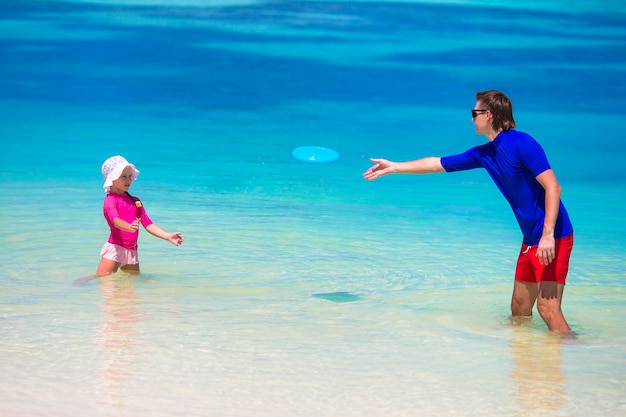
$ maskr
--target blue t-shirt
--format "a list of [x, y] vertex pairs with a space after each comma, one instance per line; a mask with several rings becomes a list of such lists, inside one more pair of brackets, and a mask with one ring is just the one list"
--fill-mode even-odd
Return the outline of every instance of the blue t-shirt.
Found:
[[[524, 243], [531, 246], [539, 243], [542, 233], [545, 214], [545, 191], [536, 178], [541, 173], [551, 168], [543, 149], [530, 135], [514, 130], [508, 130], [500, 133], [492, 142], [472, 148], [461, 154], [441, 158], [441, 163], [446, 172], [450, 172], [480, 168], [485, 168], [511, 206], [524, 236]], [[568, 214], [561, 201], [555, 228], [554, 237], [558, 239], [573, 234], [573, 229]]]

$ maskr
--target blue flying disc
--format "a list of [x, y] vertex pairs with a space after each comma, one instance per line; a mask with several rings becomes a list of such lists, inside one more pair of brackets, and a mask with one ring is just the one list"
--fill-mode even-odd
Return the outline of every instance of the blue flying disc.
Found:
[[340, 157], [339, 153], [331, 149], [317, 146], [302, 146], [304, 147], [299, 147], [293, 150], [292, 155], [295, 159], [305, 162], [314, 163], [331, 163], [337, 161]]

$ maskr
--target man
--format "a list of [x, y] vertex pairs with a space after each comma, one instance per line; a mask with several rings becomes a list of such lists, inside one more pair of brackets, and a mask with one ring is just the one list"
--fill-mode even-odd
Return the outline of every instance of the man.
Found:
[[541, 146], [529, 135], [515, 130], [512, 105], [508, 97], [495, 89], [476, 93], [476, 104], [472, 112], [472, 118], [477, 134], [485, 135], [490, 141], [486, 144], [472, 148], [461, 154], [444, 157], [428, 157], [406, 162], [394, 162], [383, 159], [370, 159], [375, 164], [362, 175], [370, 181], [385, 175], [397, 173], [418, 174], [460, 171], [484, 167], [511, 206], [523, 234], [523, 242], [517, 262], [511, 308], [513, 317], [530, 317], [536, 301], [538, 312], [551, 331], [559, 333], [571, 333], [570, 328], [562, 313], [561, 303], [573, 242], [573, 229], [565, 208], [560, 200], [561, 188]]

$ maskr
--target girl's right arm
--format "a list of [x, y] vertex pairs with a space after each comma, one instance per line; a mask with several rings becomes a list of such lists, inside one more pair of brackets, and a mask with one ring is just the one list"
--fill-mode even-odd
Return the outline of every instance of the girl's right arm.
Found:
[[113, 218], [113, 225], [117, 228], [121, 230], [133, 233], [137, 231], [139, 227], [139, 221], [140, 220], [136, 219], [131, 223], [129, 223], [118, 217]]

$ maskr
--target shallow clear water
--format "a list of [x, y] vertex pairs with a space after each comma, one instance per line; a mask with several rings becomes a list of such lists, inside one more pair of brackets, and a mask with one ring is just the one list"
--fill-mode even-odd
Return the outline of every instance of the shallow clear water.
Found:
[[[217, 2], [10, 1], [0, 4], [0, 136], [4, 150], [0, 158], [0, 284], [3, 288], [0, 309], [0, 415], [127, 416], [276, 416], [483, 415], [616, 416], [626, 413], [625, 260], [626, 146], [622, 138], [626, 92], [624, 82], [626, 19], [621, 1], [610, 11], [591, 2], [503, 2]], [[404, 159], [460, 152], [485, 140], [474, 134], [469, 115], [476, 90], [500, 88], [513, 98], [519, 128], [541, 141], [564, 189], [563, 199], [574, 223], [576, 240], [563, 308], [578, 340], [563, 340], [550, 334], [538, 316], [525, 323], [510, 323], [508, 316], [513, 268], [521, 237], [509, 208], [484, 172], [388, 177], [369, 183], [360, 178], [371, 156]], [[100, 248], [109, 233], [100, 211], [103, 197], [100, 164], [114, 154], [122, 154], [142, 171], [130, 192], [140, 197], [153, 220], [169, 231], [181, 230], [187, 241], [178, 249], [143, 232], [140, 239], [141, 276], [120, 274], [75, 287], [74, 279], [95, 273]], [[300, 163], [290, 156], [293, 148], [306, 145], [327, 146], [342, 154], [339, 162], [326, 165]]]

